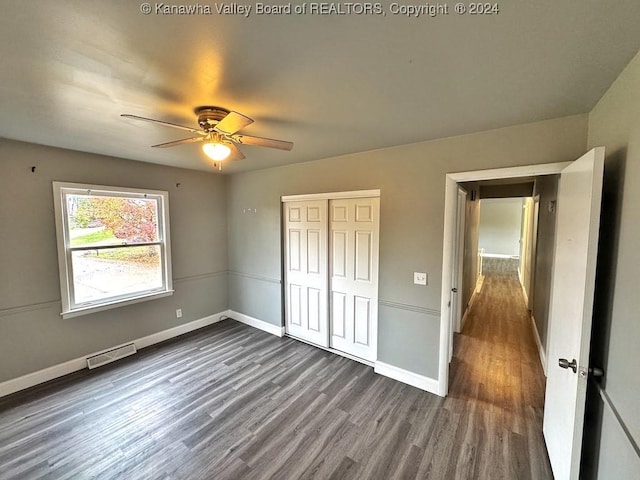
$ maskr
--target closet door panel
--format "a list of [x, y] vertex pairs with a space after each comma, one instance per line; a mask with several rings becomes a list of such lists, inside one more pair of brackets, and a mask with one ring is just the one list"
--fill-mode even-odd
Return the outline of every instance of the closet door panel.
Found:
[[327, 200], [312, 200], [314, 201], [287, 202], [283, 204], [285, 223], [284, 227], [285, 251], [285, 329], [288, 334], [324, 347], [329, 346], [328, 301], [328, 204]]
[[331, 199], [329, 206], [330, 260], [331, 324], [330, 347], [369, 361], [375, 361], [377, 357], [377, 316], [378, 294], [379, 198]]

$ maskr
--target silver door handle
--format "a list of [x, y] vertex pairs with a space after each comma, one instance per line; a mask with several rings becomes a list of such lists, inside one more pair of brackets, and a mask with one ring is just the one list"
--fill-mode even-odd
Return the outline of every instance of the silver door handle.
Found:
[[575, 359], [573, 359], [570, 363], [567, 359], [561, 358], [558, 362], [560, 367], [566, 369], [571, 368], [575, 374], [577, 371], [577, 363]]

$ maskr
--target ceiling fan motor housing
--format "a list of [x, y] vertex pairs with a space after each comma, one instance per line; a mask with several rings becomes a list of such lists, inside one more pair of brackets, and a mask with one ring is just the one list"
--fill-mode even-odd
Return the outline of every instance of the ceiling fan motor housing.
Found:
[[218, 123], [227, 116], [231, 112], [228, 110], [220, 107], [212, 106], [204, 106], [195, 108], [194, 112], [197, 116], [199, 125], [204, 131], [211, 132]]

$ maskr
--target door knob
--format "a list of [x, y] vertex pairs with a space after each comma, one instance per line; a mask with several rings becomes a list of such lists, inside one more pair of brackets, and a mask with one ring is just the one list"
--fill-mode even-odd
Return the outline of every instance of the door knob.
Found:
[[457, 293], [458, 291], [458, 289], [454, 287], [454, 288], [451, 289], [451, 290], [453, 293]]
[[570, 363], [567, 359], [561, 358], [558, 362], [560, 367], [566, 369], [570, 368], [572, 369], [575, 374], [577, 370], [577, 363], [575, 359], [573, 359]]

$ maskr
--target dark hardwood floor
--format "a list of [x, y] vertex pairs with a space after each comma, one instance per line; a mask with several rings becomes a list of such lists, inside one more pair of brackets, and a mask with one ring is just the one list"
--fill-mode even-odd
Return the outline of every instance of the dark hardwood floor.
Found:
[[464, 442], [474, 457], [474, 471], [465, 478], [553, 479], [542, 432], [545, 379], [534, 338], [529, 314], [526, 308], [517, 273], [518, 261], [513, 259], [494, 259], [485, 259], [484, 270], [485, 276], [481, 291], [470, 309], [462, 332], [455, 337], [454, 358], [451, 366], [450, 393], [443, 407], [463, 413], [466, 433]]
[[543, 378], [518, 286], [510, 276], [489, 276], [461, 335], [457, 336], [449, 398], [444, 399], [373, 373], [372, 368], [287, 338], [280, 339], [229, 319], [163, 344], [142, 350], [138, 354], [93, 371], [82, 371], [0, 400], [0, 479], [312, 479], [552, 479], [541, 434]]

